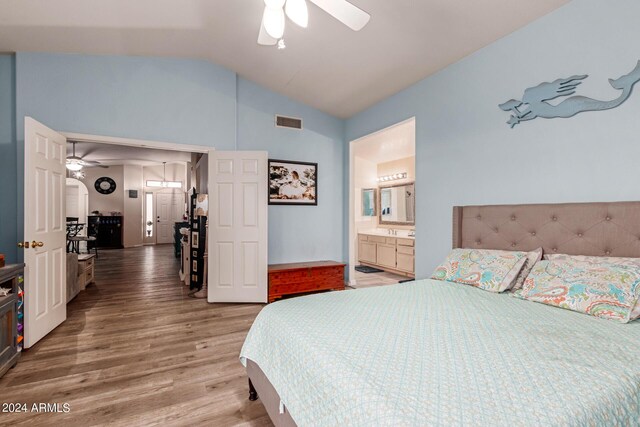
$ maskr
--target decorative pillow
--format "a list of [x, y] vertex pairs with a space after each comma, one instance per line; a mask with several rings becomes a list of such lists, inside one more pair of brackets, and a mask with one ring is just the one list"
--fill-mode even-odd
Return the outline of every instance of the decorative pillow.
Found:
[[511, 289], [514, 291], [521, 289], [524, 283], [524, 281], [532, 269], [534, 265], [542, 259], [543, 253], [543, 249], [540, 247], [526, 254], [526, 260], [524, 265], [517, 278], [515, 283]]
[[525, 281], [520, 297], [529, 300], [581, 312], [595, 316], [619, 321], [625, 323], [630, 322], [632, 312], [640, 296], [640, 268], [634, 265], [626, 265], [603, 262], [597, 263], [594, 257], [587, 257], [593, 259], [579, 259], [572, 257], [566, 256], [557, 260], [543, 260], [536, 264]]
[[555, 254], [545, 254], [543, 258], [545, 260], [562, 262], [566, 261], [577, 262], [581, 262], [598, 265], [603, 264], [609, 264], [639, 268], [640, 268], [640, 258], [610, 257], [587, 256], [579, 255]]
[[431, 278], [437, 280], [455, 282], [474, 286], [489, 291], [498, 293], [509, 289], [514, 285], [515, 281], [527, 258], [525, 252], [517, 252], [494, 250], [454, 249], [443, 263], [436, 268]]

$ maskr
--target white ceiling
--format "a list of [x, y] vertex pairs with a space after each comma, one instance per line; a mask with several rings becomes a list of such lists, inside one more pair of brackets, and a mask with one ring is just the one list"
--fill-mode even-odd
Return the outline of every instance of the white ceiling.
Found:
[[[78, 142], [76, 145], [76, 155], [86, 160], [97, 161], [104, 165], [130, 165], [151, 166], [161, 164], [164, 162], [171, 163], [183, 163], [191, 161], [191, 153], [187, 152], [154, 149], [145, 147], [129, 146], [91, 142]], [[72, 155], [72, 143], [67, 144], [67, 156]]]
[[359, 139], [353, 143], [353, 155], [364, 159], [376, 164], [397, 160], [409, 157], [415, 156], [415, 120], [410, 120]]
[[310, 3], [309, 29], [300, 29], [288, 20], [285, 36], [287, 49], [280, 51], [273, 47], [258, 46], [256, 42], [263, 9], [264, 0], [0, 0], [0, 51], [26, 51], [185, 57], [205, 59], [232, 69], [242, 76], [278, 92], [338, 117], [347, 118], [565, 4], [571, 0], [351, 0], [354, 4], [370, 13], [373, 18], [361, 32], [354, 32]]

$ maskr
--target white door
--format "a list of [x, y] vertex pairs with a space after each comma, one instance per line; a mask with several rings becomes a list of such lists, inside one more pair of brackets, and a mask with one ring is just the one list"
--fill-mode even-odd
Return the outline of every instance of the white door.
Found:
[[184, 196], [180, 193], [156, 193], [157, 237], [157, 244], [165, 244], [174, 242], [174, 223], [182, 220], [182, 212], [184, 209]]
[[212, 303], [217, 302], [267, 302], [268, 291], [267, 262], [268, 232], [267, 211], [268, 193], [267, 152], [235, 151], [231, 152], [211, 151], [209, 155], [209, 187], [208, 270], [208, 301]]
[[66, 196], [66, 138], [27, 116], [25, 120], [24, 219], [25, 301], [25, 347], [29, 348], [66, 319], [66, 222], [65, 218]]
[[157, 244], [164, 244], [172, 242], [171, 223], [170, 224], [171, 216], [171, 204], [172, 194], [168, 193], [156, 193], [156, 210], [157, 220], [156, 224], [157, 238]]

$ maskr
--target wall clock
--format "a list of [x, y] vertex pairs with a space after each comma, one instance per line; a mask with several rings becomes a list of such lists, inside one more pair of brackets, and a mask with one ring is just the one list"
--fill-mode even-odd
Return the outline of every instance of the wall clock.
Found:
[[110, 194], [114, 192], [116, 188], [116, 182], [112, 178], [106, 177], [101, 177], [96, 180], [94, 185], [96, 190], [97, 191], [102, 194]]

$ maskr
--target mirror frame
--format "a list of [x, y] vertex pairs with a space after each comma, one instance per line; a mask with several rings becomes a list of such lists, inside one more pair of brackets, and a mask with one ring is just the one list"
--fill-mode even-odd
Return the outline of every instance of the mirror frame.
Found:
[[[362, 190], [361, 197], [361, 207], [360, 212], [361, 216], [369, 218], [373, 218], [377, 216], [378, 208], [378, 204], [377, 200], [378, 200], [377, 188], [363, 188]], [[364, 195], [366, 191], [371, 191], [373, 195], [373, 211], [372, 215], [364, 215], [364, 204], [363, 206], [364, 199]]]
[[[409, 222], [387, 221], [382, 219], [382, 210], [381, 203], [382, 199], [381, 194], [379, 194], [377, 198], [378, 202], [378, 221], [380, 225], [390, 225], [411, 226], [415, 226], [415, 203], [414, 206], [414, 221]], [[379, 193], [384, 189], [402, 187], [413, 185], [414, 189], [414, 195], [415, 193], [415, 181], [410, 181], [412, 182], [408, 182], [392, 185], [377, 188]]]

